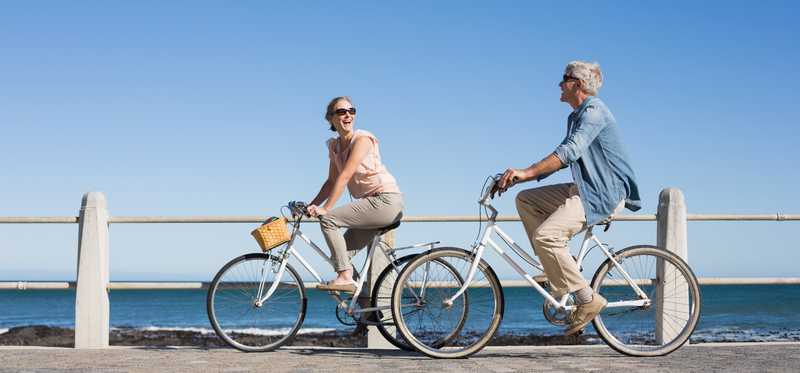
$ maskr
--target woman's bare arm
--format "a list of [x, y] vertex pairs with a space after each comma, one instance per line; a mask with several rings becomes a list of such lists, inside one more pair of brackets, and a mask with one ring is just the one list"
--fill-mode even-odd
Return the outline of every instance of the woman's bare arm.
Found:
[[371, 141], [368, 137], [359, 137], [356, 140], [352, 150], [341, 172], [335, 178], [330, 193], [324, 206], [324, 209], [328, 210], [334, 207], [338, 199], [341, 195], [357, 169], [370, 149]]
[[308, 205], [318, 205], [324, 202], [330, 195], [331, 189], [337, 175], [336, 174], [335, 166], [332, 159], [329, 164], [329, 173], [328, 177], [322, 186], [319, 192], [313, 200]]

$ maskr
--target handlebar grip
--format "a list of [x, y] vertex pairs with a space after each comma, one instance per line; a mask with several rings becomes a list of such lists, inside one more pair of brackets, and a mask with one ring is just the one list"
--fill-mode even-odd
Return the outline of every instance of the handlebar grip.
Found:
[[298, 215], [306, 216], [310, 216], [307, 209], [307, 205], [304, 202], [300, 201], [289, 201], [288, 206], [292, 212], [293, 215], [297, 214]]
[[[492, 185], [489, 196], [493, 198], [495, 193], [498, 193], [498, 195], [503, 192], [507, 191], [507, 188], [500, 188], [499, 185], [500, 180], [502, 179], [503, 173], [499, 173], [494, 175]], [[512, 183], [516, 183], [515, 182], [520, 179], [516, 176], [511, 179]]]

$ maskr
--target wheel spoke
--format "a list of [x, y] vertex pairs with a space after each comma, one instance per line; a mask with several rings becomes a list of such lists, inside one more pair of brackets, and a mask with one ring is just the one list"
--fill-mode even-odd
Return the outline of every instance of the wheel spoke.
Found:
[[[249, 254], [233, 260], [221, 269], [210, 286], [208, 299], [209, 319], [218, 335], [231, 346], [244, 351], [266, 351], [276, 348], [290, 340], [299, 329], [305, 314], [304, 293], [301, 281], [294, 270], [288, 265], [280, 279], [275, 278], [276, 273], [271, 270], [279, 264], [266, 254]], [[275, 290], [260, 306], [256, 306], [259, 284], [264, 281], [262, 289], [264, 296], [276, 280], [280, 281]]]
[[658, 248], [642, 246], [624, 250], [617, 254], [619, 267], [607, 261], [599, 268], [592, 285], [596, 291], [612, 302], [640, 300], [631, 286], [619, 284], [623, 271], [636, 281], [649, 298], [650, 304], [646, 306], [632, 307], [610, 307], [603, 311], [594, 323], [597, 332], [610, 346], [623, 353], [636, 356], [654, 356], [663, 355], [675, 350], [688, 340], [699, 319], [699, 289], [696, 279], [687, 265], [672, 255]]
[[[459, 290], [468, 273], [473, 257], [462, 250], [454, 249], [440, 249], [412, 260], [400, 275], [393, 293], [392, 311], [396, 316], [395, 322], [399, 331], [408, 342], [421, 352], [434, 357], [463, 357], [479, 351], [491, 338], [496, 331], [502, 316], [502, 295], [499, 283], [490, 268], [483, 262], [479, 266], [471, 285], [488, 284], [488, 286], [469, 286], [461, 295], [450, 301]], [[425, 294], [419, 302], [411, 301], [412, 294]], [[426, 289], [420, 288], [424, 284], [428, 284]]]

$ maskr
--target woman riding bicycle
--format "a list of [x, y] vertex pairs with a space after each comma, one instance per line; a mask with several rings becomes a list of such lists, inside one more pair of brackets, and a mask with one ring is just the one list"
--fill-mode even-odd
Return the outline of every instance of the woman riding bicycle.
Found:
[[[333, 98], [327, 106], [325, 118], [330, 123], [330, 130], [337, 132], [338, 136], [330, 138], [326, 143], [330, 160], [328, 176], [317, 195], [309, 204], [308, 211], [311, 216], [319, 217], [322, 232], [329, 247], [337, 276], [334, 280], [318, 286], [320, 290], [354, 292], [356, 288], [350, 259], [359, 250], [365, 247], [379, 233], [379, 229], [399, 221], [402, 216], [403, 199], [395, 179], [382, 164], [377, 138], [369, 132], [362, 130], [355, 130], [356, 109], [348, 96]], [[354, 200], [350, 203], [334, 208], [346, 186]], [[343, 235], [340, 228], [349, 228]]]

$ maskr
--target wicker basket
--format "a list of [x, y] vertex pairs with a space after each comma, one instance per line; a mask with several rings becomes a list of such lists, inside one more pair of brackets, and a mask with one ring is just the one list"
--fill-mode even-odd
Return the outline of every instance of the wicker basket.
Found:
[[270, 218], [269, 220], [256, 229], [251, 232], [252, 235], [256, 240], [264, 253], [289, 241], [290, 237], [287, 227], [287, 220], [284, 218]]

